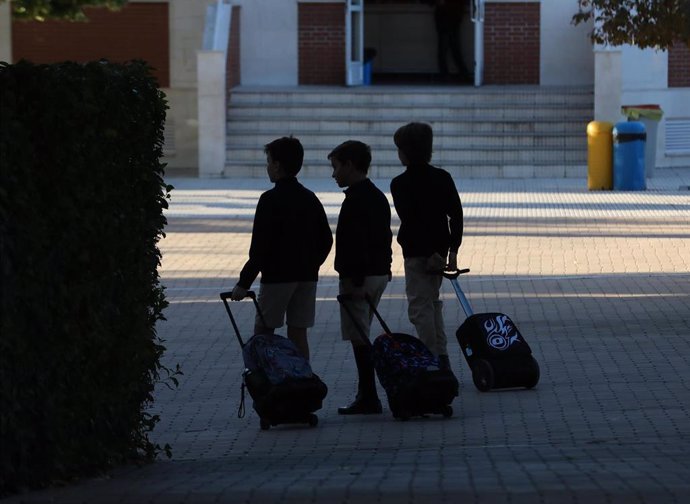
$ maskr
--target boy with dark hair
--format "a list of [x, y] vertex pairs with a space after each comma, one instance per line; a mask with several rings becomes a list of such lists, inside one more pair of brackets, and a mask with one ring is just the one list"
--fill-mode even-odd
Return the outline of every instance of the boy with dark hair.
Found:
[[241, 271], [239, 280], [232, 293], [232, 300], [242, 300], [257, 276], [261, 272], [261, 283], [258, 302], [264, 318], [265, 326], [257, 314], [254, 333], [272, 333], [287, 320], [287, 336], [309, 360], [309, 349], [306, 330], [314, 325], [316, 290], [319, 268], [329, 254], [333, 241], [332, 234], [323, 206], [315, 194], [297, 181], [296, 176], [302, 165], [304, 153], [301, 143], [296, 138], [284, 137], [273, 141], [265, 146], [268, 178], [276, 186], [261, 195], [256, 208], [248, 260]]
[[[390, 204], [385, 196], [367, 177], [371, 156], [369, 146], [359, 141], [349, 140], [336, 147], [328, 156], [333, 168], [333, 177], [339, 187], [347, 188], [338, 219], [336, 238], [335, 268], [339, 275], [339, 293], [351, 296], [347, 306], [358, 324], [368, 335], [373, 315], [373, 311], [365, 299], [367, 296], [376, 307], [391, 277], [392, 243]], [[370, 344], [362, 340], [355, 324], [341, 305], [340, 312], [342, 338], [351, 342], [358, 373], [358, 390], [355, 400], [349, 405], [338, 409], [338, 414], [382, 414], [382, 406], [377, 394], [374, 369]]]
[[419, 337], [439, 359], [442, 368], [450, 368], [440, 295], [443, 268], [457, 269], [457, 253], [461, 243], [463, 227], [463, 213], [460, 198], [453, 179], [448, 172], [430, 165], [434, 132], [429, 124], [413, 122], [398, 129], [394, 135], [394, 142], [398, 149], [399, 160], [407, 169], [391, 181], [391, 191], [395, 207], [401, 222], [397, 238], [403, 252], [409, 318], [415, 327]]

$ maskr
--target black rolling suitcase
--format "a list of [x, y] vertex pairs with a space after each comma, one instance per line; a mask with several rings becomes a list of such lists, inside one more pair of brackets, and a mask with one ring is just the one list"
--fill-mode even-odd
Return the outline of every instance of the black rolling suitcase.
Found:
[[533, 356], [530, 348], [515, 324], [508, 316], [502, 313], [474, 313], [458, 282], [458, 276], [463, 273], [468, 273], [469, 268], [453, 272], [444, 272], [444, 276], [450, 280], [467, 318], [457, 330], [456, 335], [463, 354], [472, 372], [473, 381], [478, 390], [485, 392], [494, 389], [522, 387], [530, 389], [537, 385], [540, 375], [539, 364]]
[[[446, 417], [451, 417], [453, 413], [451, 403], [458, 394], [459, 383], [451, 370], [440, 370], [438, 360], [418, 338], [404, 333], [392, 333], [369, 298], [366, 299], [384, 330], [383, 334], [379, 336], [371, 343], [361, 326], [356, 324], [361, 337], [372, 346], [374, 365], [377, 376], [386, 393], [389, 406], [394, 418], [404, 420], [417, 416], [425, 416], [429, 414], [440, 414]], [[337, 298], [354, 322], [352, 314], [347, 304], [348, 297], [340, 294]]]
[[[263, 431], [275, 425], [291, 423], [306, 423], [313, 427], [318, 424], [318, 417], [313, 413], [322, 408], [322, 402], [327, 394], [327, 386], [312, 370], [308, 360], [303, 357], [295, 345], [288, 339], [280, 335], [258, 334], [253, 336], [245, 343], [242, 339], [228, 302], [232, 292], [224, 292], [219, 295], [223, 302], [242, 350], [245, 368], [241, 390], [242, 398], [238, 416], [244, 416], [244, 388], [248, 390], [253, 402], [253, 406], [260, 418], [260, 426]], [[262, 316], [254, 291], [249, 291], [246, 296], [251, 298], [260, 317]]]

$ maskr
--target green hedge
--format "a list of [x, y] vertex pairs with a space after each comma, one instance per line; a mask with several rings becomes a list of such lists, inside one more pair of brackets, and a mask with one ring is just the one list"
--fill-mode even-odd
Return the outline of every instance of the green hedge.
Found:
[[118, 65], [102, 61], [85, 64], [67, 63], [44, 65], [0, 63], [0, 447], [0, 493], [97, 473], [118, 463], [153, 458], [160, 449], [147, 438], [158, 419], [146, 413], [157, 381], [174, 375], [159, 362], [165, 349], [154, 328], [167, 304], [157, 271], [161, 256], [157, 245], [166, 223], [163, 213], [171, 189], [163, 180], [162, 148], [166, 101], [144, 61]]

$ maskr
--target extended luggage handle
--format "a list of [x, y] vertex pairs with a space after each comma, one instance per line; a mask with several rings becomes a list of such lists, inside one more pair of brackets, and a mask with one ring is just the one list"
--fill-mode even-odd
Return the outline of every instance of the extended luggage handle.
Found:
[[[347, 302], [353, 300], [353, 296], [350, 294], [339, 294], [337, 297], [338, 302], [341, 304], [350, 318], [360, 335], [363, 341], [371, 345], [371, 342], [363, 329], [354, 316]], [[365, 299], [369, 305], [384, 331], [388, 334], [392, 334], [389, 328], [378, 311], [376, 307], [369, 296], [365, 294]]]
[[461, 288], [459, 284], [458, 277], [462, 274], [470, 272], [470, 268], [460, 269], [445, 271], [443, 272], [443, 276], [450, 280], [452, 286], [465, 313], [467, 317], [471, 316], [474, 312], [467, 298]]
[[[241, 337], [240, 332], [235, 319], [230, 308], [228, 301], [232, 295], [232, 291], [228, 291], [226, 292], [221, 292], [220, 297], [223, 302], [230, 319], [241, 348], [242, 348], [246, 345]], [[260, 319], [263, 325], [266, 326], [265, 320], [259, 306], [255, 292], [250, 290], [246, 294], [244, 299], [251, 298], [254, 304]]]
[[441, 273], [446, 278], [452, 280], [456, 279], [462, 274], [469, 273], [471, 269], [467, 268], [463, 268], [465, 269], [445, 270]]

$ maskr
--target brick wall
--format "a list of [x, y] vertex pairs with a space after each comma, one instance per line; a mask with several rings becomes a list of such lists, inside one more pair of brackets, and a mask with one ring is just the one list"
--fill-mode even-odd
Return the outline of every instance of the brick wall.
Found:
[[345, 81], [345, 5], [341, 3], [299, 3], [298, 12], [298, 55], [299, 59], [298, 76], [299, 84], [315, 84], [342, 85]]
[[228, 90], [240, 84], [241, 83], [240, 60], [240, 15], [241, 11], [239, 6], [233, 6], [232, 11], [230, 31], [230, 38], [228, 44], [226, 68], [226, 83]]
[[668, 87], [690, 87], [690, 49], [686, 43], [678, 43], [668, 50]]
[[82, 62], [104, 58], [118, 63], [134, 59], [144, 59], [154, 68], [154, 74], [162, 88], [170, 85], [170, 69], [168, 3], [131, 3], [119, 11], [110, 11], [104, 8], [90, 8], [84, 9], [90, 22], [44, 21], [12, 21], [12, 57], [14, 62], [24, 59], [37, 63], [50, 63], [68, 60]]
[[485, 84], [539, 84], [540, 54], [540, 3], [509, 3], [487, 3], [485, 7], [484, 40], [485, 47], [484, 51], [485, 57], [484, 80]]

